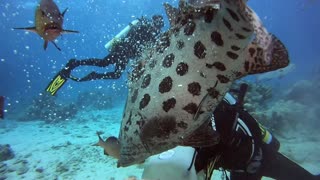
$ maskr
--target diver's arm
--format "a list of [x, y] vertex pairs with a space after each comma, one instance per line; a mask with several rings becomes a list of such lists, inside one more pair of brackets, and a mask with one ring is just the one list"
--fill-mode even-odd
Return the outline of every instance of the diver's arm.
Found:
[[115, 71], [113, 72], [100, 73], [92, 72], [86, 76], [82, 78], [78, 79], [72, 79], [80, 82], [93, 80], [100, 79], [118, 79], [120, 78], [122, 73], [125, 69], [128, 62], [125, 58], [121, 58], [123, 59], [118, 59], [118, 63], [115, 64]]

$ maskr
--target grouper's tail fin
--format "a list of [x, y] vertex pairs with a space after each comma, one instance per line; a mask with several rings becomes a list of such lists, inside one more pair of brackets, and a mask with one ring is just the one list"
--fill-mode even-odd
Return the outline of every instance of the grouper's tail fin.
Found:
[[254, 41], [248, 46], [247, 51], [247, 57], [246, 61], [244, 65], [244, 69], [247, 74], [254, 74], [267, 72], [275, 70], [286, 67], [289, 63], [289, 57], [288, 52], [285, 46], [278, 38], [271, 34], [268, 35], [268, 37], [269, 41], [267, 46], [263, 47]]

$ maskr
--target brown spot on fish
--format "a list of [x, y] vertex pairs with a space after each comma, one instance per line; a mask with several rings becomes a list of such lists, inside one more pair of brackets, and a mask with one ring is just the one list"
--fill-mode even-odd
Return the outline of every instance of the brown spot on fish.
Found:
[[167, 112], [171, 109], [175, 107], [176, 101], [176, 99], [175, 98], [172, 98], [168, 99], [169, 100], [163, 102], [163, 106], [162, 107], [165, 112]]
[[256, 52], [254, 48], [250, 47], [252, 48], [249, 48], [249, 52], [251, 57], [253, 57], [255, 53]]
[[231, 80], [229, 78], [223, 75], [218, 74], [217, 77], [220, 83], [227, 83]]
[[235, 60], [239, 57], [238, 56], [237, 54], [230, 51], [226, 51], [228, 52], [226, 53], [228, 57], [234, 60]]
[[235, 33], [235, 34], [238, 39], [246, 39], [246, 37], [245, 36], [238, 33]]
[[224, 42], [220, 33], [216, 31], [215, 31], [211, 33], [211, 40], [218, 46], [223, 46]]
[[162, 64], [163, 67], [167, 68], [171, 67], [174, 61], [175, 56], [172, 52], [171, 54], [165, 56], [165, 57]]
[[199, 96], [201, 91], [201, 87], [199, 83], [197, 82], [193, 82], [189, 84], [188, 85], [188, 91], [194, 96]]
[[214, 17], [214, 13], [215, 15], [214, 11], [216, 11], [212, 8], [211, 8], [207, 10], [206, 10], [204, 15], [204, 19], [206, 23], [211, 23]]
[[195, 56], [196, 56], [200, 59], [201, 59], [205, 58], [206, 54], [206, 48], [202, 43], [201, 41], [197, 41], [194, 46], [194, 52]]
[[224, 18], [223, 17], [223, 22], [225, 26], [230, 30], [228, 31], [233, 31], [233, 29], [229, 21]]
[[206, 65], [208, 68], [217, 67], [215, 68], [221, 71], [225, 71], [226, 69], [225, 65], [223, 63], [217, 61], [217, 62], [212, 63], [214, 64], [206, 64]]
[[150, 100], [150, 95], [149, 94], [145, 94], [143, 98], [141, 99], [139, 109], [142, 110], [143, 109], [149, 104]]
[[184, 31], [185, 35], [189, 36], [192, 35], [195, 30], [196, 26], [196, 24], [192, 21], [191, 21], [187, 23], [184, 29]]
[[171, 77], [169, 76], [168, 76], [164, 78], [159, 85], [159, 91], [160, 93], [164, 93], [169, 92], [172, 88], [173, 81]]
[[196, 114], [198, 108], [197, 104], [193, 103], [190, 103], [184, 107], [183, 110], [184, 110], [190, 114], [194, 114], [192, 115]]
[[251, 30], [245, 27], [244, 27], [241, 29], [247, 32], [251, 32]]
[[236, 46], [237, 45], [232, 45], [231, 48], [232, 50], [236, 51], [240, 50], [240, 47]]
[[207, 89], [208, 95], [214, 99], [218, 97], [220, 95], [219, 91], [217, 91], [214, 87], [210, 87], [212, 88]]
[[249, 71], [250, 62], [249, 61], [245, 61], [244, 67], [246, 72], [250, 72]]
[[238, 22], [240, 21], [240, 19], [236, 13], [232, 10], [228, 8], [226, 8], [226, 9], [232, 18], [233, 19]]
[[149, 74], [147, 74], [143, 79], [143, 81], [141, 85], [141, 88], [145, 88], [149, 86], [150, 84], [151, 79], [151, 75]]
[[178, 64], [176, 70], [177, 74], [181, 76], [185, 75], [188, 71], [188, 64], [187, 64], [183, 62], [182, 62]]

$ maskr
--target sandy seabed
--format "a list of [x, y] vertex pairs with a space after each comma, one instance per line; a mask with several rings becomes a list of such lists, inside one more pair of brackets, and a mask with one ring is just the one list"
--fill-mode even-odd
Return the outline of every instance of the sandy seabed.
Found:
[[[68, 121], [62, 123], [48, 124], [41, 121], [18, 122], [10, 119], [5, 119], [0, 122], [0, 144], [9, 144], [15, 155], [13, 159], [0, 163], [0, 179], [67, 179], [85, 179], [126, 180], [131, 176], [134, 176], [140, 179], [143, 171], [143, 165], [137, 165], [124, 168], [116, 168], [116, 160], [109, 158], [103, 154], [103, 150], [99, 147], [91, 145], [99, 141], [95, 131], [103, 131], [102, 137], [107, 137], [111, 135], [116, 136], [119, 134], [120, 120], [122, 116], [122, 108], [114, 108], [108, 110], [79, 112], [76, 117]], [[283, 138], [278, 138], [281, 142], [281, 152], [298, 163], [311, 172], [315, 174], [320, 173], [320, 138], [320, 134], [311, 134], [302, 131]], [[213, 179], [220, 179], [221, 175], [220, 172], [214, 172]]]

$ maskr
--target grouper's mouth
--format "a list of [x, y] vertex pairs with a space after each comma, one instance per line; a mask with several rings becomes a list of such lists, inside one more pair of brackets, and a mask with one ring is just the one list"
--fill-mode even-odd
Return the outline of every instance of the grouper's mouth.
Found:
[[53, 30], [59, 30], [60, 32], [61, 28], [61, 27], [54, 23], [49, 24], [45, 25], [44, 30], [45, 31], [47, 31], [50, 30], [48, 31]]

